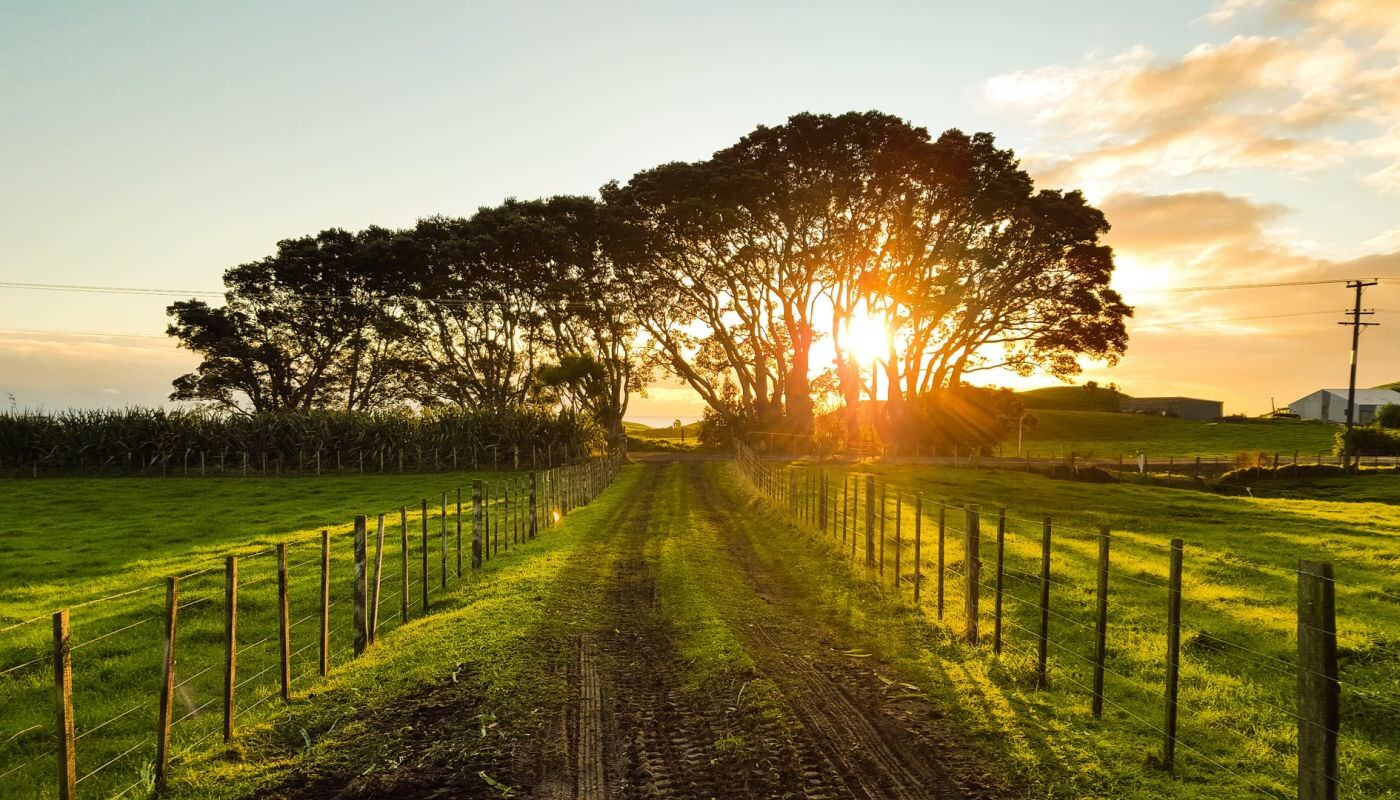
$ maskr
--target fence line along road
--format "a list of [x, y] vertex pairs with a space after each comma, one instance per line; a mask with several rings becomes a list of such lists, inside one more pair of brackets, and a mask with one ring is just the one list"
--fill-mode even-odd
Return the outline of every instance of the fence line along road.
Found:
[[[910, 598], [923, 617], [924, 605], [933, 599], [932, 621], [963, 641], [973, 658], [984, 658], [1001, 669], [1027, 671], [1027, 684], [1040, 692], [1059, 680], [1083, 692], [1090, 700], [1090, 716], [1101, 717], [1106, 707], [1160, 739], [1160, 749], [1150, 759], [1165, 770], [1179, 770], [1182, 756], [1212, 770], [1232, 776], [1263, 794], [1277, 795], [1261, 774], [1247, 774], [1225, 762], [1246, 751], [1257, 752], [1261, 731], [1204, 708], [1213, 698], [1194, 699], [1181, 679], [1184, 636], [1202, 641], [1204, 632], [1190, 629], [1191, 615], [1183, 612], [1183, 577], [1191, 570], [1185, 542], [1177, 538], [1162, 546], [1130, 538], [1120, 544], [1136, 549], [1128, 558], [1140, 573], [1144, 568], [1140, 549], [1161, 562], [1147, 577], [1113, 566], [1114, 534], [1108, 527], [1091, 534], [1080, 529], [1067, 545], [1055, 532], [1072, 529], [1046, 515], [1035, 521], [1006, 515], [1006, 511], [933, 499], [870, 475], [841, 475], [838, 482], [819, 464], [798, 468], [762, 458], [742, 443], [736, 447], [735, 461], [750, 485], [800, 529], [807, 530], [867, 579], [893, 591], [900, 602]], [[1400, 709], [1400, 699], [1342, 681], [1337, 658], [1336, 578], [1329, 562], [1300, 559], [1290, 572], [1297, 588], [1297, 644], [1291, 660], [1215, 636], [1207, 639], [1212, 647], [1227, 647], [1241, 666], [1258, 667], [1280, 677], [1276, 691], [1291, 691], [1296, 710], [1270, 701], [1259, 691], [1253, 712], [1280, 716], [1295, 729], [1296, 760], [1270, 749], [1278, 779], [1295, 786], [1299, 800], [1335, 800], [1342, 784], [1337, 750], [1342, 737], [1341, 696], [1345, 690], [1378, 706]], [[1125, 636], [1141, 637], [1142, 607], [1119, 610], [1124, 593], [1149, 593], [1163, 614], [1148, 631], [1165, 633], [1158, 664], [1144, 679], [1113, 644]], [[1191, 734], [1199, 724], [1227, 734], [1235, 752], [1225, 752]], [[1063, 574], [1065, 561], [1094, 568], [1094, 586], [1073, 583]], [[1161, 723], [1151, 722], [1126, 703], [1159, 703]], [[1182, 711], [1191, 713], [1191, 730], [1180, 727]], [[1012, 558], [1031, 568], [1008, 566]], [[990, 638], [981, 623], [991, 621]], [[924, 584], [934, 582], [932, 599]], [[936, 556], [929, 565], [930, 543]]]
[[[319, 539], [279, 544], [265, 553], [222, 558], [222, 568], [202, 568], [166, 579], [164, 596], [136, 597], [155, 587], [144, 587], [53, 612], [50, 655], [0, 667], [0, 707], [26, 709], [25, 698], [9, 693], [43, 686], [36, 671], [41, 663], [51, 664], [51, 728], [36, 718], [12, 734], [0, 730], [0, 778], [5, 785], [70, 800], [79, 794], [102, 797], [131, 792], [147, 781], [121, 766], [143, 755], [152, 759], [151, 789], [162, 791], [177, 760], [218, 735], [230, 742], [248, 713], [275, 699], [288, 703], [299, 688], [326, 677], [337, 654], [333, 644], [349, 638], [348, 649], [356, 656], [375, 644], [381, 625], [434, 611], [429, 592], [439, 592], [558, 524], [566, 515], [596, 498], [617, 476], [626, 454], [619, 451], [576, 463], [493, 481], [474, 480], [466, 509], [459, 489], [423, 500], [414, 526], [403, 508], [398, 515], [378, 515], [373, 537], [365, 515], [356, 516], [351, 535], [354, 556], [347, 560], [342, 538], [325, 529]], [[111, 682], [113, 660], [153, 691], [146, 697], [98, 694], [74, 702], [76, 675], [80, 693], [88, 660], [84, 648], [100, 643], [121, 652], [94, 655]], [[73, 637], [74, 610], [120, 600], [135, 604], [142, 618], [78, 641]], [[381, 590], [385, 582], [401, 584], [403, 602]], [[331, 598], [349, 575], [355, 578], [349, 595]], [[145, 630], [158, 635], [153, 642], [124, 639]], [[398, 521], [398, 537], [384, 537], [386, 520]], [[420, 604], [407, 603], [409, 586], [421, 588]], [[32, 620], [5, 627], [4, 632], [23, 633]], [[162, 598], [159, 614], [144, 607], [155, 597]], [[394, 615], [379, 615], [380, 603], [388, 603]], [[348, 605], [345, 619], [330, 612]], [[471, 540], [463, 542], [464, 513]], [[245, 580], [249, 566], [262, 575]], [[49, 763], [49, 779], [36, 771]], [[93, 719], [106, 705], [113, 713]], [[17, 675], [29, 675], [25, 682], [10, 682]], [[463, 545], [471, 547], [464, 568]], [[157, 711], [152, 721], [140, 711]], [[149, 673], [159, 674], [158, 688]]]

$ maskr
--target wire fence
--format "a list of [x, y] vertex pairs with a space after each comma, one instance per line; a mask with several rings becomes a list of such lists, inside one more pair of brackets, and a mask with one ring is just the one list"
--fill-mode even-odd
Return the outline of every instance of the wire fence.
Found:
[[442, 601], [434, 598], [552, 526], [610, 485], [623, 460], [620, 452], [569, 465], [439, 493], [421, 503], [324, 529], [319, 535], [200, 564], [162, 583], [130, 589], [0, 628], [0, 797], [144, 796], [160, 788], [171, 769], [216, 741], [229, 740], [361, 653], [389, 631], [436, 610]]
[[[1220, 478], [1227, 473], [1242, 471], [1252, 479], [1288, 478], [1321, 472], [1342, 472], [1345, 466], [1344, 457], [1332, 449], [1295, 449], [1286, 451], [1251, 448], [1232, 451], [1157, 451], [1151, 445], [1124, 449], [1114, 443], [1052, 444], [1034, 443], [1018, 448], [997, 447], [994, 452], [985, 453], [977, 448], [952, 446], [941, 449], [919, 445], [888, 445], [873, 441], [859, 441], [841, 446], [839, 457], [860, 459], [876, 458], [893, 463], [910, 463], [974, 469], [1005, 469], [1056, 473], [1095, 469], [1122, 480], [1202, 481]], [[832, 458], [839, 456], [834, 446], [808, 436], [771, 432], [750, 433], [748, 444], [767, 454]], [[1362, 455], [1353, 458], [1354, 467], [1367, 471], [1400, 470], [1400, 455]]]
[[[1349, 764], [1368, 774], [1354, 796], [1369, 797], [1396, 772], [1393, 715], [1400, 710], [1400, 691], [1390, 662], [1352, 657], [1337, 661], [1338, 642], [1371, 642], [1364, 614], [1377, 600], [1369, 588], [1338, 583], [1328, 563], [1252, 563], [1208, 545], [1080, 526], [1071, 521], [930, 497], [874, 475], [768, 462], [741, 445], [736, 462], [755, 489], [832, 553], [854, 564], [859, 575], [921, 612], [968, 657], [984, 662], [1016, 709], [1018, 724], [1036, 727], [1053, 715], [1104, 717], [1130, 735], [1142, 762], [1192, 781], [1213, 782], [1232, 777], [1238, 789], [1269, 797], [1336, 797]], [[1235, 619], [1221, 601], [1239, 599], [1250, 615]], [[1080, 724], [1079, 733], [1090, 743], [1100, 728]], [[1328, 600], [1324, 609], [1303, 601], [1314, 593]], [[1066, 736], [1076, 725], [1056, 725], [1052, 736]], [[1244, 571], [1249, 586], [1226, 577]], [[1333, 795], [1308, 793], [1330, 785]]]

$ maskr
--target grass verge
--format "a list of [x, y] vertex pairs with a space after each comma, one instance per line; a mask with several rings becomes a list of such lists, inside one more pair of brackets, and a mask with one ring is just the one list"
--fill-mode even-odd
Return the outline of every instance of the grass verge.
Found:
[[[1299, 556], [1335, 563], [1343, 688], [1342, 766], [1344, 786], [1359, 797], [1400, 797], [1400, 732], [1390, 721], [1400, 706], [1400, 617], [1396, 604], [1400, 589], [1393, 567], [1400, 562], [1400, 508], [1385, 503], [1281, 498], [1253, 499], [1135, 486], [1074, 484], [1016, 473], [886, 465], [854, 470], [862, 485], [867, 472], [888, 488], [884, 577], [848, 565], [857, 578], [878, 581], [883, 598], [910, 605], [915, 517], [909, 500], [922, 492], [923, 597], [913, 626], [877, 619], [860, 607], [845, 617], [876, 633], [894, 624], [881, 649], [897, 659], [901, 640], [932, 642], [923, 657], [929, 688], [950, 681], [959, 705], [975, 710], [973, 726], [1007, 742], [1018, 770], [1040, 796], [1111, 797], [1294, 796], [1296, 766], [1296, 567]], [[964, 629], [964, 513], [951, 508], [946, 519], [945, 608], [941, 622], [936, 609], [938, 502], [981, 504], [980, 624], [984, 637], [991, 631], [996, 510], [1007, 508], [1004, 651], [1000, 657], [956, 641]], [[1158, 769], [1163, 709], [1167, 544], [1174, 536], [1186, 539], [1179, 758], [1174, 774]], [[1105, 718], [1095, 721], [1089, 714], [1096, 534], [1100, 524], [1113, 528]], [[1041, 516], [1055, 519], [1049, 688], [1038, 692], [1033, 684]], [[895, 489], [901, 490], [899, 547], [894, 543]], [[839, 529], [815, 535], [827, 548], [842, 538]], [[865, 520], [863, 491], [848, 534]], [[830, 470], [837, 510], [843, 470]], [[899, 549], [902, 578], [897, 585], [891, 562]], [[1364, 480], [1384, 494], [1378, 482], [1400, 479], [1374, 475]], [[821, 582], [821, 572], [811, 571], [797, 579]], [[834, 547], [850, 565], [848, 544]], [[815, 586], [833, 597], [839, 589]]]

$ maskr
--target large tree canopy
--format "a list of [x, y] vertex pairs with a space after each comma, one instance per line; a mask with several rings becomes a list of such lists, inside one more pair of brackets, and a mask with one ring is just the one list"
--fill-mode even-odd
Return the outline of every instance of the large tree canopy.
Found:
[[166, 332], [204, 358], [195, 372], [176, 378], [172, 399], [209, 401], [230, 409], [246, 411], [303, 410], [314, 408], [369, 409], [393, 404], [402, 384], [403, 369], [399, 307], [392, 299], [396, 286], [389, 266], [394, 261], [395, 233], [379, 227], [353, 234], [336, 228], [311, 236], [279, 242], [276, 255], [226, 271], [226, 305], [216, 308], [197, 300], [177, 302], [168, 309], [173, 320]]
[[[1011, 151], [997, 147], [992, 136], [950, 130], [938, 137], [889, 114], [867, 112], [838, 115], [798, 114], [779, 126], [762, 126], [706, 160], [662, 165], [602, 187], [599, 199], [571, 196], [501, 203], [466, 218], [428, 217], [408, 230], [329, 231], [279, 243], [275, 256], [228, 270], [225, 306], [192, 301], [172, 305], [170, 333], [204, 358], [197, 370], [176, 380], [174, 397], [256, 410], [342, 407], [354, 410], [406, 404], [498, 408], [540, 404], [591, 416], [618, 438], [631, 394], [645, 387], [656, 365], [689, 384], [729, 430], [760, 429], [809, 434], [817, 405], [834, 401], [852, 412], [883, 378], [889, 419], [925, 417], [941, 403], [911, 401], [960, 387], [974, 374], [998, 370], [1072, 377], [1085, 357], [1113, 363], [1127, 347], [1124, 321], [1132, 312], [1109, 286], [1114, 257], [1102, 240], [1109, 223], [1078, 191], [1038, 191]], [[863, 318], [875, 318], [886, 332], [878, 356], [852, 342], [852, 324]]]

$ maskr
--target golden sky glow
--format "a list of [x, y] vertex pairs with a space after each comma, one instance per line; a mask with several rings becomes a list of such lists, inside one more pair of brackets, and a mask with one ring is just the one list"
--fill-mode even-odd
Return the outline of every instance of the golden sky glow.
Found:
[[[1225, 400], [1228, 409], [1255, 413], [1345, 380], [1349, 337], [1336, 323], [1351, 299], [1341, 286], [1200, 293], [1179, 290], [1202, 285], [1400, 275], [1400, 0], [1210, 0], [1121, 4], [1067, 0], [1036, 25], [1006, 25], [1008, 4], [919, 4], [871, 0], [854, 19], [845, 3], [771, 4], [423, 4], [402, 15], [350, 0], [333, 15], [257, 2], [213, 13], [201, 4], [176, 5], [157, 16], [120, 5], [11, 4], [0, 21], [0, 156], [7, 191], [0, 194], [0, 277], [13, 281], [216, 289], [222, 269], [270, 254], [278, 240], [331, 227], [406, 226], [431, 213], [462, 215], [505, 198], [584, 192], [663, 162], [703, 158], [762, 123], [777, 123], [794, 113], [880, 109], [931, 129], [991, 130], [1018, 154], [1041, 187], [1081, 188], [1108, 216], [1118, 267], [1113, 283], [1136, 308], [1127, 355], [1116, 368], [1087, 363], [1084, 378], [1117, 382], [1132, 394], [1190, 394]], [[51, 331], [160, 334], [166, 298], [2, 291], [0, 295], [0, 390], [22, 407], [159, 403], [195, 358], [158, 338], [95, 337]], [[1367, 294], [1381, 326], [1362, 337], [1361, 384], [1400, 381], [1400, 282]], [[663, 381], [632, 403], [633, 417], [692, 418], [702, 406], [688, 389]], [[879, 330], [851, 334], [867, 360], [885, 347]], [[1046, 384], [1046, 379], [981, 373], [977, 379], [1010, 386]], [[830, 342], [815, 347], [814, 370], [829, 366]]]

